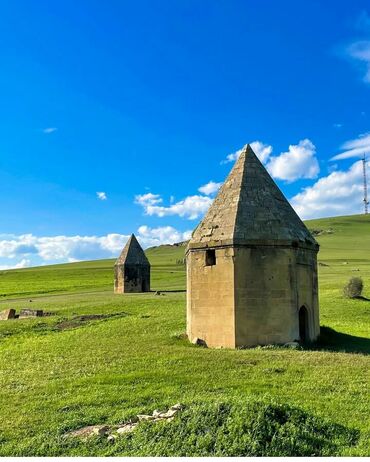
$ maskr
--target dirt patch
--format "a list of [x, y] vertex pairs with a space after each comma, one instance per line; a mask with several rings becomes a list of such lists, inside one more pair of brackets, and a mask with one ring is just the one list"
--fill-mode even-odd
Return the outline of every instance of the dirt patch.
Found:
[[84, 315], [76, 316], [70, 319], [61, 321], [55, 325], [56, 330], [60, 330], [60, 331], [69, 329], [73, 329], [82, 326], [91, 321], [102, 320], [117, 317], [123, 317], [127, 316], [127, 313], [115, 313], [113, 314], [96, 314]]

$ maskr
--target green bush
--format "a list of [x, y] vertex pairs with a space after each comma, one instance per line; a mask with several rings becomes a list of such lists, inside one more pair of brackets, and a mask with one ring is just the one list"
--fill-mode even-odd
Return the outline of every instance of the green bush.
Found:
[[339, 455], [344, 447], [354, 445], [358, 438], [358, 432], [334, 423], [324, 421], [301, 410], [284, 405], [255, 401], [248, 401], [241, 403], [198, 404], [185, 409], [171, 422], [143, 423], [132, 433], [126, 435], [116, 441], [120, 448], [115, 447], [113, 451], [115, 455], [156, 456], [328, 456]]
[[362, 294], [363, 286], [363, 282], [361, 278], [359, 277], [352, 277], [346, 285], [344, 286], [343, 293], [346, 298], [353, 298], [360, 297]]

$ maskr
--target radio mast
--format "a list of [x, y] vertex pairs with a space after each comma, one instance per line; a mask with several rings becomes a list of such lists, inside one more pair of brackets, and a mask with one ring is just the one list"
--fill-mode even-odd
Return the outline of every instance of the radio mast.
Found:
[[365, 154], [364, 154], [362, 159], [363, 167], [363, 178], [364, 198], [363, 200], [364, 204], [364, 213], [367, 214], [368, 214], [368, 207], [369, 203], [368, 199], [367, 182], [366, 160]]

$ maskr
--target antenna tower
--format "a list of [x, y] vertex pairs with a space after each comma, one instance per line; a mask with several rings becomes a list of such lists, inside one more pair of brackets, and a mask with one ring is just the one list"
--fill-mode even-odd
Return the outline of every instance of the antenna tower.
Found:
[[367, 214], [368, 214], [368, 204], [369, 206], [367, 187], [367, 181], [366, 162], [366, 158], [364, 153], [362, 160], [363, 166], [363, 178], [364, 196], [364, 200], [363, 198], [364, 206], [364, 213]]

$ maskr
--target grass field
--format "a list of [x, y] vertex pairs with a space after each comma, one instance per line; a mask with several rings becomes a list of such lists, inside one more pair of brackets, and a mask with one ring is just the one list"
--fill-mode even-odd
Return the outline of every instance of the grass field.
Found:
[[[181, 401], [186, 407], [183, 420], [173, 422], [177, 434], [195, 431], [191, 419], [186, 421], [186, 413], [219, 403], [230, 403], [235, 407], [228, 411], [232, 422], [240, 422], [245, 418], [239, 408], [252, 399], [297, 408], [322, 421], [354, 430], [358, 436], [330, 450], [336, 455], [370, 455], [369, 355], [370, 351], [370, 301], [344, 299], [341, 292], [344, 284], [351, 276], [361, 276], [365, 284], [364, 295], [370, 297], [370, 216], [349, 216], [307, 222], [308, 227], [319, 232], [317, 239], [322, 246], [319, 255], [320, 315], [323, 337], [320, 345], [304, 350], [292, 350], [280, 348], [259, 348], [244, 350], [215, 350], [200, 348], [190, 344], [180, 336], [185, 330], [185, 267], [180, 263], [185, 247], [163, 246], [146, 251], [152, 265], [152, 290], [164, 290], [164, 294], [113, 295], [113, 259], [0, 272], [0, 309], [29, 307], [43, 309], [54, 315], [37, 319], [0, 322], [0, 456], [163, 454], [164, 450], [152, 443], [170, 434], [160, 426], [141, 429], [136, 436], [123, 436], [113, 444], [101, 438], [86, 442], [64, 439], [65, 432], [87, 425], [103, 423], [117, 424], [139, 413], [151, 412]], [[177, 439], [172, 429], [171, 438], [166, 447]], [[204, 428], [204, 422], [199, 418], [199, 428]], [[189, 446], [188, 433], [183, 435]], [[86, 315], [102, 315], [95, 319]], [[238, 453], [230, 447], [230, 454]]]

